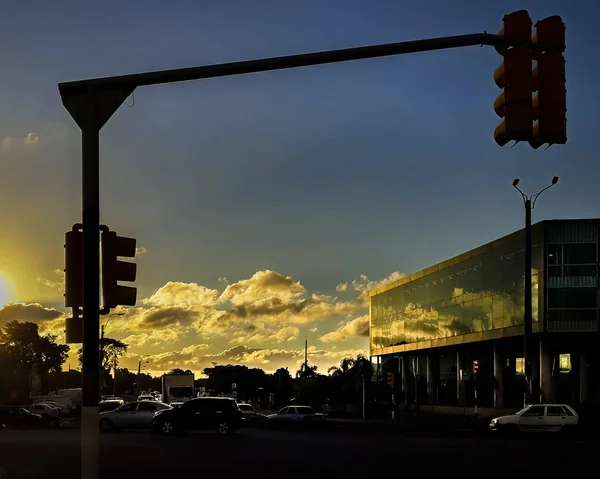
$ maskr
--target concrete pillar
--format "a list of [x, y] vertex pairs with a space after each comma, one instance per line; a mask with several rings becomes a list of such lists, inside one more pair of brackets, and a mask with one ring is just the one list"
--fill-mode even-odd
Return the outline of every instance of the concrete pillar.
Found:
[[493, 350], [494, 358], [494, 375], [496, 386], [494, 390], [494, 407], [499, 408], [504, 408], [504, 370], [505, 366], [504, 364], [505, 360], [496, 346]]
[[436, 394], [437, 388], [437, 377], [434, 366], [434, 359], [431, 355], [427, 355], [426, 360], [426, 366], [427, 388], [427, 404], [431, 405], [436, 404], [437, 400]]
[[579, 362], [579, 381], [580, 387], [579, 402], [583, 403], [587, 402], [588, 398], [588, 368], [586, 359], [585, 354], [581, 354]]
[[532, 400], [535, 401], [539, 400], [541, 397], [541, 362], [541, 354], [535, 354], [535, 352], [539, 351], [541, 346], [541, 341], [534, 337], [531, 342], [534, 349], [533, 350], [534, 354], [532, 354], [532, 379], [531, 377], [532, 385]]
[[400, 358], [401, 362], [400, 368], [401, 366], [402, 384], [402, 389], [405, 399], [410, 386], [409, 383], [410, 379], [409, 368], [409, 364], [410, 358], [407, 356], [403, 356]]
[[540, 402], [550, 403], [555, 401], [554, 379], [552, 375], [553, 371], [553, 358], [546, 341], [542, 340], [540, 343], [540, 358], [539, 362], [540, 366]]
[[465, 406], [466, 402], [465, 387], [465, 383], [462, 377], [462, 372], [465, 368], [464, 360], [464, 356], [459, 352], [457, 352], [457, 359], [456, 363], [457, 375], [457, 406], [461, 407]]

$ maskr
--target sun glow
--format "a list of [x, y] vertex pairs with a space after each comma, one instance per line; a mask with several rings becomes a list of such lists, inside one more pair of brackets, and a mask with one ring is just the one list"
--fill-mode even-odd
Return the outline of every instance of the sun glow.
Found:
[[0, 308], [4, 306], [9, 303], [10, 299], [9, 283], [5, 280], [5, 279], [0, 273]]

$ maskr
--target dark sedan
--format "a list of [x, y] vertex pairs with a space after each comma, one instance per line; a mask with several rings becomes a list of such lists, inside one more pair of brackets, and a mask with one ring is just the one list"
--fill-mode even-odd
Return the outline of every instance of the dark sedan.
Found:
[[177, 408], [161, 410], [156, 412], [151, 423], [155, 430], [166, 435], [191, 431], [215, 429], [221, 435], [233, 433], [241, 426], [242, 414], [235, 400], [228, 398], [210, 397], [190, 399]]

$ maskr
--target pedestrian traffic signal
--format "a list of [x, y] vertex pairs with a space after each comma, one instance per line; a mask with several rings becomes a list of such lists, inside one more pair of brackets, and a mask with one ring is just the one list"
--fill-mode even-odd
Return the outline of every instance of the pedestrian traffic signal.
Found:
[[136, 302], [137, 291], [135, 287], [118, 285], [119, 281], [131, 282], [135, 281], [137, 269], [135, 263], [122, 261], [118, 260], [118, 257], [134, 258], [136, 251], [136, 239], [117, 236], [116, 232], [110, 231], [105, 226], [102, 230], [101, 254], [102, 272], [102, 285], [103, 309], [107, 309], [114, 308], [119, 305], [130, 306], [134, 306]]
[[473, 368], [474, 372], [477, 372], [479, 368], [478, 361], [479, 360], [473, 360]]
[[392, 387], [394, 386], [394, 373], [392, 372], [388, 372], [387, 375], [387, 384]]
[[536, 22], [536, 33], [532, 41], [541, 48], [533, 53], [537, 64], [533, 71], [533, 91], [537, 93], [533, 99], [534, 120], [538, 120], [533, 129], [533, 137], [529, 144], [535, 149], [544, 144], [565, 144], [567, 140], [566, 131], [566, 87], [565, 60], [562, 53], [566, 50], [565, 35], [565, 25], [560, 16], [552, 16]]
[[77, 308], [83, 306], [83, 234], [81, 230], [82, 224], [74, 224], [72, 230], [65, 234], [65, 242], [64, 246], [65, 250], [65, 290], [64, 294], [66, 307], [70, 307]]
[[533, 111], [532, 96], [533, 86], [532, 55], [528, 44], [531, 40], [532, 21], [526, 9], [503, 16], [504, 28], [498, 33], [516, 45], [505, 48], [497, 48], [498, 52], [503, 55], [503, 62], [494, 73], [494, 79], [497, 86], [504, 90], [494, 103], [494, 110], [499, 117], [504, 119], [494, 132], [495, 141], [502, 147], [510, 141], [530, 141], [533, 133]]

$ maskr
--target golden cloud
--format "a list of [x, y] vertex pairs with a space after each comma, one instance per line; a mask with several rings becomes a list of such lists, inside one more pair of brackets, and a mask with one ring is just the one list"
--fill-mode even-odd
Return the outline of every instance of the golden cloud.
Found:
[[40, 323], [55, 320], [64, 317], [64, 313], [52, 308], [47, 308], [38, 303], [10, 303], [0, 308], [0, 327], [11, 321], [15, 320], [19, 321]]
[[305, 293], [305, 288], [301, 285], [299, 281], [294, 281], [292, 277], [282, 275], [276, 272], [269, 270], [256, 272], [251, 278], [234, 283], [227, 286], [219, 298], [220, 302], [229, 302], [236, 306], [242, 306], [270, 299], [278, 299], [282, 301], [290, 300], [297, 298]]
[[370, 291], [384, 285], [398, 280], [406, 276], [405, 274], [397, 271], [392, 273], [387, 277], [379, 281], [372, 281], [365, 275], [360, 275], [359, 279], [343, 283], [337, 285], [336, 291], [343, 292], [353, 291], [359, 293], [357, 301], [361, 306], [368, 306], [369, 302], [369, 291]]
[[359, 317], [343, 323], [335, 330], [328, 333], [320, 337], [320, 340], [325, 343], [344, 341], [356, 337], [369, 337], [369, 315], [365, 315], [360, 317]]

